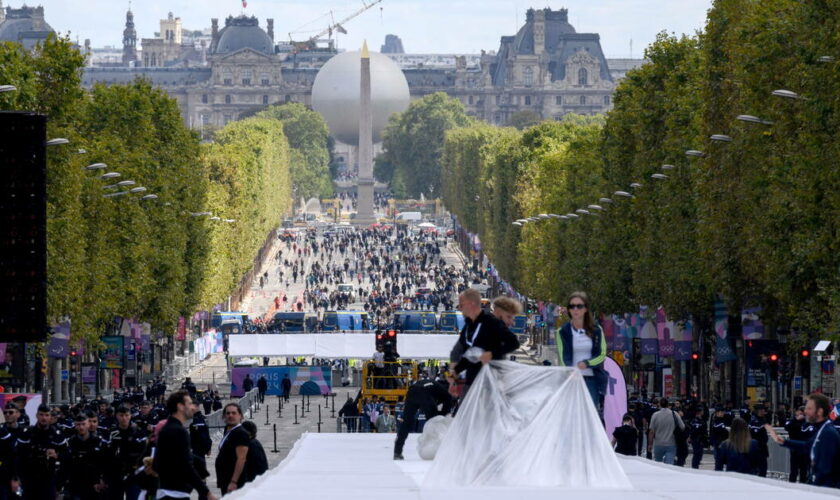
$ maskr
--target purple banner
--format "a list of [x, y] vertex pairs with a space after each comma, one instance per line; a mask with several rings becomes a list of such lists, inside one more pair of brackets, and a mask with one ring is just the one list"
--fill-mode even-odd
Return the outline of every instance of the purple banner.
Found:
[[664, 308], [658, 308], [655, 314], [656, 328], [659, 347], [659, 355], [663, 357], [671, 357], [674, 353], [673, 333], [674, 327], [673, 322], [668, 322]]
[[53, 326], [53, 333], [50, 338], [50, 341], [48, 345], [48, 357], [55, 358], [65, 358], [69, 353], [69, 343], [71, 328], [69, 321]]
[[744, 309], [741, 314], [742, 326], [742, 338], [746, 340], [760, 340], [764, 338], [764, 326], [760, 318], [761, 308], [756, 307]]
[[716, 335], [715, 360], [717, 364], [736, 360], [737, 356], [733, 349], [728, 337], [728, 311], [725, 302], [719, 299], [714, 303], [715, 319], [715, 331]]

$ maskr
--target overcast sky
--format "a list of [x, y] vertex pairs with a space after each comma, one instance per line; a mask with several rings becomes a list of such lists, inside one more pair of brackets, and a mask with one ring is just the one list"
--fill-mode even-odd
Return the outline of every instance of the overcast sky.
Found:
[[[644, 48], [654, 40], [656, 33], [663, 30], [676, 33], [693, 33], [704, 26], [706, 13], [713, 0], [533, 0], [385, 0], [346, 24], [348, 35], [339, 35], [339, 47], [354, 49], [366, 38], [372, 49], [378, 50], [386, 34], [392, 33], [401, 37], [407, 53], [478, 53], [481, 49], [498, 50], [500, 36], [514, 34], [524, 21], [526, 10], [530, 7], [569, 8], [569, 21], [579, 33], [600, 33], [604, 53], [609, 57], [629, 57], [632, 49], [632, 57], [640, 57]], [[218, 17], [223, 27], [225, 16], [245, 13], [257, 16], [263, 28], [266, 18], [275, 18], [275, 40], [288, 39], [290, 31], [296, 40], [307, 38], [330, 24], [330, 10], [337, 22], [363, 6], [362, 0], [248, 0], [247, 8], [243, 9], [241, 0], [134, 0], [132, 6], [139, 38], [150, 37], [159, 29], [159, 21], [170, 11], [182, 19], [185, 28], [198, 30], [209, 27], [211, 18]], [[39, 3], [45, 7], [46, 20], [56, 30], [81, 41], [90, 37], [93, 46], [120, 45], [129, 1], [123, 0], [29, 0], [30, 4]], [[2, 0], [4, 6], [20, 7], [22, 0]]]

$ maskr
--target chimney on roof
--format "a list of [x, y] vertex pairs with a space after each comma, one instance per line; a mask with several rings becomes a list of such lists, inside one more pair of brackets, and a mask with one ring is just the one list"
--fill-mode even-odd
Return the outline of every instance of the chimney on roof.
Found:
[[533, 32], [534, 36], [534, 55], [540, 55], [545, 52], [545, 32], [546, 10], [540, 9], [535, 12], [534, 19], [534, 28]]
[[215, 51], [215, 47], [217, 43], [218, 39], [218, 18], [211, 18], [211, 38], [210, 51], [211, 53]]
[[274, 41], [274, 19], [269, 18], [268, 20], [267, 18], [267, 33], [271, 40]]

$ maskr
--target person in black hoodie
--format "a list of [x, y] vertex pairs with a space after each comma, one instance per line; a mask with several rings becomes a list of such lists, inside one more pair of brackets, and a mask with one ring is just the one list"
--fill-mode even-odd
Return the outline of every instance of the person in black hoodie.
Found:
[[246, 462], [246, 471], [245, 469], [246, 482], [252, 482], [260, 475], [266, 472], [268, 468], [268, 463], [266, 454], [262, 445], [257, 438], [257, 427], [255, 423], [251, 421], [242, 421], [242, 427], [248, 433], [250, 440], [248, 447], [248, 452]]
[[[465, 379], [466, 385], [462, 397], [466, 395], [467, 391], [484, 364], [492, 360], [501, 360], [509, 353], [519, 348], [520, 344], [517, 338], [505, 325], [499, 318], [481, 309], [481, 294], [475, 289], [470, 288], [461, 293], [459, 297], [458, 309], [462, 312], [465, 318], [465, 325], [461, 331], [457, 342], [452, 352], [454, 365], [453, 372], [449, 378], [450, 384], [454, 384], [457, 375], [465, 371]], [[482, 352], [477, 360], [468, 359], [467, 354], [471, 348], [479, 348]]]
[[153, 464], [153, 468], [159, 477], [158, 500], [183, 498], [182, 494], [189, 494], [194, 488], [201, 496], [211, 500], [217, 500], [216, 496], [210, 492], [207, 486], [196, 471], [194, 466], [189, 434], [186, 428], [186, 424], [193, 416], [195, 407], [190, 396], [187, 391], [181, 390], [169, 395], [166, 406], [170, 416], [158, 435]]
[[[406, 395], [402, 423], [397, 434], [394, 450], [394, 460], [403, 460], [402, 450], [409, 433], [414, 430], [418, 413], [423, 413], [426, 417], [427, 421], [438, 415], [446, 415], [450, 412], [452, 405], [452, 398], [445, 385], [434, 381], [425, 376], [410, 386]], [[440, 404], [441, 410], [437, 411]]]

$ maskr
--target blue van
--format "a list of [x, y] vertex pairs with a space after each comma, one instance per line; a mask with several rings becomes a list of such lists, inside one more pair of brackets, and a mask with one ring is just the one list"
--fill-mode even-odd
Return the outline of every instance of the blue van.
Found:
[[434, 312], [430, 311], [397, 311], [394, 315], [394, 323], [393, 328], [401, 332], [412, 331], [432, 331], [437, 329], [437, 318]]
[[271, 327], [274, 331], [297, 333], [303, 333], [305, 330], [305, 318], [306, 314], [302, 312], [278, 312], [274, 315]]
[[324, 313], [322, 329], [325, 332], [360, 331], [366, 329], [367, 323], [367, 313], [364, 311], [328, 311]]
[[221, 326], [223, 322], [233, 320], [237, 321], [240, 325], [244, 325], [248, 319], [248, 313], [244, 312], [229, 312], [215, 311], [211, 317], [211, 327], [217, 329]]
[[446, 311], [441, 313], [440, 318], [440, 331], [459, 333], [462, 330], [465, 324], [465, 320], [463, 314], [457, 311]]

